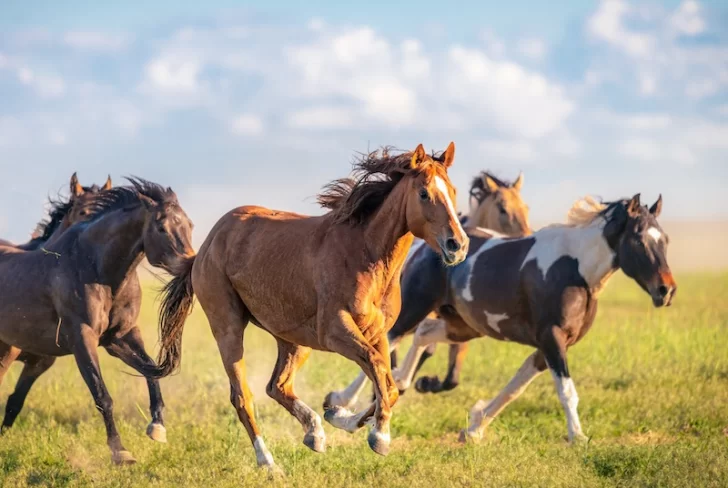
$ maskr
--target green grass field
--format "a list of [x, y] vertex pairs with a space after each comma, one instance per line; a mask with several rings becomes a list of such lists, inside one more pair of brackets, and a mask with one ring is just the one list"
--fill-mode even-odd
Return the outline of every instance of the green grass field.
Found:
[[[544, 374], [494, 422], [480, 445], [458, 445], [457, 432], [467, 424], [467, 411], [479, 398], [491, 398], [510, 379], [529, 352], [526, 347], [484, 339], [472, 342], [460, 387], [449, 393], [423, 396], [412, 390], [403, 396], [393, 411], [391, 452], [383, 458], [368, 450], [365, 430], [352, 436], [325, 425], [329, 443], [326, 454], [314, 454], [301, 444], [303, 430], [289, 414], [265, 395], [264, 388], [276, 357], [272, 338], [251, 326], [246, 337], [247, 366], [257, 408], [257, 416], [267, 444], [287, 478], [274, 480], [275, 485], [307, 487], [333, 486], [728, 486], [728, 274], [688, 274], [677, 276], [680, 288], [673, 307], [654, 310], [648, 296], [620, 275], [605, 290], [596, 324], [584, 340], [570, 351], [570, 366], [581, 400], [579, 408], [585, 432], [592, 440], [586, 445], [571, 447], [565, 440], [565, 419], [549, 374]], [[182, 373], [162, 381], [169, 444], [156, 444], [144, 435], [148, 414], [148, 396], [143, 379], [124, 374], [131, 371], [118, 361], [101, 352], [104, 377], [115, 401], [115, 416], [125, 444], [139, 461], [135, 466], [118, 468], [112, 465], [101, 419], [71, 357], [63, 358], [38, 381], [13, 429], [0, 438], [0, 486], [259, 486], [271, 484], [266, 474], [256, 468], [253, 449], [229, 402], [229, 388], [213, 338], [198, 306], [186, 325]], [[297, 394], [319, 412], [325, 392], [343, 387], [358, 371], [354, 364], [332, 354], [314, 353], [297, 378]], [[156, 283], [149, 283], [141, 319], [150, 350], [156, 343]], [[422, 372], [442, 374], [445, 369], [446, 347], [442, 347]], [[15, 385], [21, 365], [15, 364], [0, 389], [1, 406]]]

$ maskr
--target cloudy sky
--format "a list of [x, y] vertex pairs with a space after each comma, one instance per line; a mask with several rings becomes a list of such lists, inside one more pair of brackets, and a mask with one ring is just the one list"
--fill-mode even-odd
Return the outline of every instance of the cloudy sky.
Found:
[[429, 149], [443, 149], [453, 139], [458, 147], [451, 177], [460, 190], [459, 205], [465, 210], [468, 180], [480, 169], [492, 169], [508, 180], [525, 171], [524, 194], [536, 222], [561, 221], [571, 201], [585, 193], [612, 199], [640, 192], [650, 202], [663, 193], [665, 219], [728, 219], [728, 5], [719, 1], [628, 2], [624, 0], [552, 2], [396, 2], [337, 2], [155, 1], [98, 2], [75, 0], [8, 1], [0, 7], [0, 236], [24, 241], [44, 211], [44, 198], [64, 189], [73, 170], [84, 184], [135, 174], [173, 187], [197, 226], [197, 243], [219, 216], [237, 204], [258, 204], [311, 213], [320, 212], [312, 198], [326, 181], [348, 174], [353, 153], [386, 144], [409, 150], [421, 141]]

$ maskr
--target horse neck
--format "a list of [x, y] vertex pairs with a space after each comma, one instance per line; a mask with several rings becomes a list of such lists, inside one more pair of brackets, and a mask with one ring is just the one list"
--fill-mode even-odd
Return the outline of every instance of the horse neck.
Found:
[[597, 217], [594, 221], [584, 227], [563, 227], [566, 231], [565, 242], [568, 254], [577, 258], [579, 263], [579, 271], [586, 281], [593, 294], [597, 294], [606, 284], [609, 279], [617, 269], [615, 257], [615, 253], [609, 245], [604, 236], [604, 228], [606, 221], [601, 217]]
[[395, 186], [379, 208], [366, 224], [365, 234], [365, 245], [373, 264], [382, 263], [389, 274], [397, 273], [401, 268], [413, 241], [414, 237], [407, 227], [406, 210], [406, 194], [404, 185], [400, 183]]
[[91, 224], [85, 229], [80, 238], [82, 242], [96, 250], [96, 264], [100, 273], [110, 277], [112, 281], [119, 284], [126, 280], [130, 274], [135, 272], [137, 266], [144, 257], [143, 240], [143, 233], [146, 217], [146, 209], [140, 204], [137, 208], [126, 210], [119, 210], [112, 212]]
[[493, 204], [494, 200], [491, 196], [487, 196], [481, 203], [471, 209], [468, 216], [468, 226], [473, 227], [477, 227], [494, 230], [500, 233], [504, 233], [499, 219], [490, 219], [491, 213], [490, 208]]

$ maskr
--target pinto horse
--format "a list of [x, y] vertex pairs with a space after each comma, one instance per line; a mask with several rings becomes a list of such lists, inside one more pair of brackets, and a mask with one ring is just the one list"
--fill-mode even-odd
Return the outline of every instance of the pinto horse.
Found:
[[[536, 351], [527, 359], [507, 386], [490, 403], [478, 402], [471, 412], [470, 427], [461, 433], [461, 441], [480, 438], [484, 430], [503, 409], [520, 395], [531, 381], [547, 368], [551, 371], [559, 398], [565, 411], [570, 441], [584, 438], [577, 411], [578, 397], [567, 363], [567, 349], [584, 337], [594, 322], [599, 292], [619, 268], [649, 293], [655, 306], [670, 305], [677, 287], [666, 259], [668, 237], [657, 222], [662, 206], [661, 196], [649, 209], [641, 205], [638, 193], [632, 198], [601, 204], [589, 198], [578, 201], [570, 211], [568, 223], [552, 225], [524, 238], [507, 238], [479, 228], [470, 231], [471, 245], [468, 257], [460, 266], [444, 269], [428, 255], [426, 262], [403, 279], [403, 307], [418, 307], [425, 311], [438, 310], [441, 319], [427, 319], [418, 327], [411, 347], [400, 369], [394, 373], [399, 390], [404, 390], [409, 386], [420, 356], [430, 344], [440, 342], [458, 343], [485, 336], [535, 347]], [[427, 287], [418, 286], [426, 281]]]
[[[476, 227], [491, 229], [500, 233], [516, 237], [532, 234], [528, 219], [528, 207], [522, 199], [521, 194], [524, 178], [522, 172], [512, 184], [498, 178], [488, 171], [483, 171], [472, 180], [469, 194], [470, 211], [468, 216], [461, 217], [461, 223], [465, 228]], [[417, 382], [417, 390], [421, 392], [437, 392], [451, 390], [457, 386], [461, 369], [468, 347], [468, 342], [450, 344], [448, 370], [445, 380], [441, 381], [436, 377], [428, 378], [428, 382]], [[397, 364], [397, 345], [407, 335], [413, 332], [417, 326], [425, 317], [438, 318], [437, 312], [426, 313], [419, 308], [404, 308], [388, 334], [391, 351], [391, 364], [394, 369]], [[329, 393], [324, 403], [349, 408], [355, 405], [362, 390], [366, 386], [367, 376], [362, 371], [357, 378], [344, 390]], [[416, 240], [411, 249], [404, 266], [402, 276], [406, 276], [423, 263], [426, 247]], [[432, 344], [423, 354], [418, 364], [417, 369], [433, 354], [436, 344]], [[426, 280], [422, 280], [422, 286], [426, 286]]]
[[[146, 354], [137, 324], [138, 306], [117, 298], [138, 286], [135, 270], [145, 255], [151, 265], [168, 270], [178, 266], [181, 259], [193, 254], [190, 242], [191, 224], [171, 190], [140, 179], [130, 179], [131, 186], [114, 188], [90, 194], [81, 212], [87, 211], [88, 222], [76, 223], [34, 252], [11, 247], [0, 247], [0, 342], [3, 346], [3, 366], [8, 365], [22, 353], [41, 360], [30, 365], [29, 375], [38, 375], [50, 367], [55, 357], [72, 354], [104, 420], [113, 461], [119, 465], [136, 462], [131, 453], [124, 448], [114, 422], [112, 400], [102, 380], [96, 349], [100, 346], [148, 378], [156, 369], [153, 360]], [[18, 397], [7, 403], [13, 420], [23, 404]], [[22, 375], [18, 385], [24, 389], [23, 400], [34, 378]], [[161, 420], [153, 417], [152, 425]]]
[[334, 426], [353, 433], [374, 417], [375, 424], [368, 437], [369, 446], [380, 455], [389, 452], [391, 409], [398, 397], [389, 362], [389, 347], [386, 334], [400, 310], [400, 272], [414, 236], [421, 238], [449, 265], [456, 265], [465, 258], [469, 241], [458, 219], [455, 207], [455, 192], [446, 173], [454, 159], [454, 143], [439, 157], [429, 157], [420, 144], [414, 152], [397, 155], [373, 152], [358, 161], [356, 178], [333, 181], [319, 196], [319, 202], [331, 212], [313, 217], [252, 206], [238, 207], [219, 219], [194, 258], [189, 258], [165, 288], [160, 323], [161, 348], [159, 362], [162, 376], [171, 373], [180, 365], [182, 329], [195, 293], [208, 319], [230, 381], [232, 403], [254, 446], [258, 465], [274, 469], [275, 463], [263, 440], [253, 414], [253, 405], [245, 374], [243, 335], [249, 321], [272, 334], [278, 343], [278, 359], [266, 391], [301, 423], [306, 432], [302, 443], [316, 452], [325, 451], [325, 435], [319, 415], [294, 394], [294, 377], [313, 349], [334, 352], [356, 362], [374, 382], [377, 400], [358, 415], [336, 407], [327, 409], [324, 418]]

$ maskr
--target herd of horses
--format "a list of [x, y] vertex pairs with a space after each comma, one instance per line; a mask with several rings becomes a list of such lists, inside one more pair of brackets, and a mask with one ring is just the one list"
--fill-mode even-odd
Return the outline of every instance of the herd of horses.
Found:
[[[73, 174], [68, 199], [51, 202], [50, 214], [27, 244], [16, 245], [0, 240], [0, 381], [15, 359], [25, 364], [7, 404], [2, 430], [12, 427], [34, 382], [61, 356], [72, 354], [104, 420], [113, 462], [121, 465], [136, 462], [116, 431], [112, 401], [99, 369], [97, 350], [100, 346], [145, 377], [149, 388], [151, 420], [146, 434], [155, 441], [166, 442], [160, 379], [178, 370], [181, 361], [183, 327], [196, 297], [209, 322], [230, 382], [230, 399], [253, 444], [259, 466], [276, 467], [255, 420], [252, 397], [246, 379], [243, 338], [249, 323], [268, 331], [277, 341], [278, 357], [266, 392], [300, 422], [305, 432], [303, 443], [316, 452], [325, 451], [326, 439], [321, 417], [294, 393], [294, 378], [313, 349], [337, 353], [355, 362], [363, 371], [348, 388], [325, 395], [324, 418], [333, 427], [353, 432], [371, 424], [367, 442], [375, 453], [388, 454], [392, 408], [439, 341], [450, 344], [449, 368], [444, 378], [420, 377], [415, 386], [420, 393], [455, 389], [470, 339], [486, 336], [536, 348], [504, 389], [490, 403], [479, 401], [471, 412], [471, 425], [461, 433], [461, 440], [478, 439], [489, 424], [539, 374], [549, 368], [566, 415], [569, 440], [584, 438], [577, 411], [578, 397], [567, 363], [567, 349], [585, 335], [595, 319], [599, 291], [619, 268], [649, 294], [655, 306], [670, 305], [677, 288], [665, 257], [669, 239], [657, 221], [662, 205], [661, 196], [650, 208], [641, 204], [640, 196], [603, 203], [585, 197], [570, 209], [567, 222], [532, 231], [520, 193], [523, 175], [510, 184], [485, 171], [475, 178], [470, 189], [470, 214], [462, 217], [455, 208], [456, 194], [447, 172], [455, 158], [453, 142], [444, 152], [428, 155], [420, 144], [413, 152], [377, 151], [361, 156], [351, 177], [334, 181], [324, 188], [317, 201], [329, 211], [316, 217], [252, 206], [234, 208], [217, 222], [196, 254], [191, 246], [192, 224], [172, 189], [135, 177], [124, 186], [82, 186]], [[163, 290], [159, 322], [160, 350], [157, 363], [146, 352], [137, 323], [142, 296], [137, 267], [143, 259], [172, 275]], [[372, 402], [358, 412], [351, 411], [368, 380], [374, 385]], [[399, 368], [395, 352], [400, 339], [414, 332], [413, 344]]]

